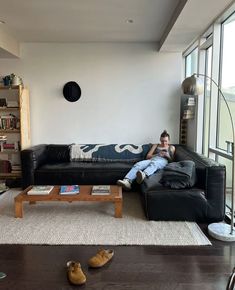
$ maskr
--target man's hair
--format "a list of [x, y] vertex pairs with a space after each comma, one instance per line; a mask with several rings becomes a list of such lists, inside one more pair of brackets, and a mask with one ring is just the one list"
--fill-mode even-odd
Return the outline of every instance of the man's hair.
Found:
[[163, 138], [161, 137], [165, 138], [163, 137], [168, 137], [169, 141], [170, 140], [170, 136], [168, 132], [165, 130], [161, 133], [160, 137]]

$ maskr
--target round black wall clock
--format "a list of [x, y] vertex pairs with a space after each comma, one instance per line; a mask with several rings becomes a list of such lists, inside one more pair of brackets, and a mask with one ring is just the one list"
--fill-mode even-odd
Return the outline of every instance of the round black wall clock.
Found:
[[63, 94], [66, 100], [70, 102], [76, 102], [81, 96], [81, 89], [79, 85], [75, 82], [74, 81], [70, 81], [65, 84], [63, 88]]

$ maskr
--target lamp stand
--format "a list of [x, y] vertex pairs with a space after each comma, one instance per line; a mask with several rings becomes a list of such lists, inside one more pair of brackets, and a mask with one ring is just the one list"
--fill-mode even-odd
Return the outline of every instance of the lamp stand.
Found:
[[223, 241], [225, 241], [230, 242], [235, 241], [235, 234], [234, 229], [232, 233], [231, 232], [231, 226], [228, 224], [222, 222], [220, 223], [213, 223], [208, 226], [208, 231], [209, 235], [216, 239]]
[[235, 142], [235, 127], [233, 117], [229, 106], [227, 101], [218, 84], [210, 77], [204, 74], [194, 74], [190, 77], [185, 79], [182, 84], [183, 92], [187, 91], [186, 92], [191, 95], [198, 95], [202, 94], [203, 90], [201, 85], [197, 82], [199, 75], [207, 78], [213, 82], [217, 88], [223, 99], [228, 110], [232, 128], [232, 135], [233, 133], [232, 144], [232, 188], [231, 209], [231, 220], [230, 225], [225, 223], [226, 222], [213, 223], [208, 226], [208, 233], [216, 239], [223, 241], [235, 241], [234, 215], [235, 197], [235, 152], [234, 148]]

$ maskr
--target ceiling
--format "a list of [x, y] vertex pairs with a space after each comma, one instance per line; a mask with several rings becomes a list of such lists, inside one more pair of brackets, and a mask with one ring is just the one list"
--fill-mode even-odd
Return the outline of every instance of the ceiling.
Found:
[[[187, 47], [191, 41], [203, 31], [230, 3], [235, 1], [229, 0], [39, 0], [0, 0], [0, 19], [6, 23], [0, 25], [0, 57], [5, 57], [8, 53], [17, 56], [17, 53], [10, 51], [7, 46], [7, 41], [2, 38], [10, 40], [11, 48], [14, 40], [18, 43], [25, 42], [133, 42], [156, 42], [156, 51], [158, 47], [163, 51], [181, 51]], [[1, 30], [5, 34], [3, 38], [1, 34]]]
[[[181, 0], [39, 0], [13, 0], [5, 1], [0, 1], [0, 19], [6, 22], [6, 26], [16, 39], [23, 42], [82, 42], [91, 41], [138, 42], [159, 41], [165, 29], [177, 6]], [[128, 20], [133, 20], [133, 23], [129, 23]]]

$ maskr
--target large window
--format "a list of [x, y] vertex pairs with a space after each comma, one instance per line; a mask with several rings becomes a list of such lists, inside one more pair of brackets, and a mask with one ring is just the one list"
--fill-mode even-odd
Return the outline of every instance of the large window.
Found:
[[[191, 76], [194, 73], [204, 74], [213, 79], [219, 86], [227, 102], [225, 102], [216, 85], [207, 77], [204, 78], [204, 96], [198, 96], [197, 117], [190, 122], [196, 122], [197, 130], [196, 135], [191, 137], [194, 139], [186, 144], [195, 144], [199, 140], [201, 147], [195, 146], [196, 150], [226, 166], [226, 213], [231, 212], [227, 209], [232, 207], [231, 193], [232, 183], [232, 149], [233, 133], [229, 109], [234, 122], [235, 120], [235, 30], [235, 19], [234, 4], [201, 36], [197, 39], [198, 48], [190, 47], [184, 52], [185, 60], [185, 77]], [[200, 139], [202, 136], [202, 143]]]
[[[235, 12], [222, 25], [222, 39], [221, 62], [221, 70], [220, 81], [221, 89], [227, 101], [233, 119], [235, 119], [235, 76], [234, 72], [235, 62], [235, 40], [234, 36], [235, 32]], [[218, 112], [217, 141], [217, 147], [230, 153], [231, 153], [231, 145], [233, 138], [233, 134], [231, 121], [228, 109], [224, 100], [220, 95], [219, 100]], [[232, 163], [230, 159], [220, 157], [219, 161], [221, 161], [226, 167], [226, 206], [231, 208], [231, 199], [232, 177]]]
[[[235, 75], [234, 71], [235, 65], [235, 37], [234, 39], [235, 31], [235, 13], [227, 19], [222, 25], [222, 52], [221, 75], [221, 89], [227, 101], [232, 114], [235, 119]], [[229, 146], [229, 142], [232, 142], [232, 127], [227, 107], [222, 97], [220, 95], [219, 99], [218, 114], [218, 126], [217, 147], [224, 150], [227, 150], [227, 146]]]
[[[204, 101], [204, 112], [203, 116], [204, 120], [203, 129], [203, 154], [206, 156], [208, 156], [209, 139], [209, 131], [210, 111], [210, 107], [211, 87], [211, 82], [209, 78], [205, 77], [205, 82]], [[212, 63], [212, 46], [210, 46], [210, 47], [206, 49], [205, 58], [205, 74], [209, 77], [211, 77], [211, 73], [212, 73], [211, 69]]]
[[195, 48], [191, 53], [186, 56], [185, 61], [185, 77], [188, 77], [195, 73], [197, 73], [198, 61], [198, 48]]

